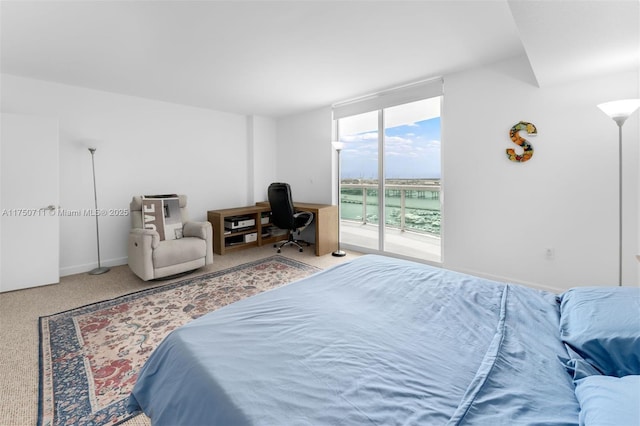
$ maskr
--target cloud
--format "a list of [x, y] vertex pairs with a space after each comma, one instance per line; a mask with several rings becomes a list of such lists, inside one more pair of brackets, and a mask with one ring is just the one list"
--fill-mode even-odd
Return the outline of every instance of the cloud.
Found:
[[[432, 119], [405, 125], [385, 129], [385, 166], [387, 176], [401, 178], [430, 178], [439, 177], [441, 172], [440, 157], [441, 148], [439, 119]], [[344, 177], [360, 177], [369, 178], [377, 176], [378, 152], [378, 131], [368, 131], [359, 134], [342, 136], [341, 140], [345, 143], [342, 160], [342, 172]]]

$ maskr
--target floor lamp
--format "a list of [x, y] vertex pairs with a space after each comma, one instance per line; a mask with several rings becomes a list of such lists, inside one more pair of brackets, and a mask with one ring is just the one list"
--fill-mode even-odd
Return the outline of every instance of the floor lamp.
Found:
[[340, 167], [341, 163], [340, 154], [344, 146], [344, 143], [339, 141], [335, 141], [331, 143], [333, 147], [337, 152], [337, 190], [338, 218], [338, 249], [332, 253], [332, 256], [338, 257], [342, 257], [346, 255], [346, 252], [340, 249], [340, 234], [341, 212], [341, 182]]
[[93, 182], [94, 194], [95, 212], [94, 210], [96, 225], [97, 248], [98, 262], [98, 267], [93, 269], [88, 273], [91, 275], [96, 275], [103, 274], [109, 271], [110, 268], [101, 266], [100, 253], [99, 227], [98, 218], [99, 220], [99, 215], [97, 199], [96, 181], [95, 174], [95, 170], [94, 155], [96, 151], [96, 148], [88, 148], [91, 154], [92, 160]]
[[622, 127], [627, 118], [636, 110], [640, 107], [640, 99], [627, 99], [623, 100], [608, 102], [597, 105], [603, 112], [617, 123], [619, 130], [619, 146], [618, 150], [619, 174], [619, 240], [619, 251], [618, 255], [619, 259], [618, 285], [622, 286], [622, 230], [622, 144]]

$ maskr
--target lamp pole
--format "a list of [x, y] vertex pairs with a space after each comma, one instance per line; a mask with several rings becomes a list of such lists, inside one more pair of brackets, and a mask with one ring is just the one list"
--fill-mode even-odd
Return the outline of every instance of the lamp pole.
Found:
[[618, 126], [619, 134], [618, 160], [619, 168], [618, 197], [619, 207], [618, 205], [619, 221], [619, 246], [618, 250], [619, 256], [618, 281], [618, 285], [622, 287], [622, 260], [623, 244], [622, 240], [623, 236], [623, 213], [622, 199], [623, 195], [622, 186], [623, 175], [622, 170], [622, 127], [625, 120], [615, 120]]
[[337, 152], [337, 193], [338, 215], [338, 249], [332, 253], [332, 256], [338, 257], [342, 257], [346, 255], [345, 251], [341, 250], [340, 245], [340, 235], [341, 213], [341, 177], [340, 170], [341, 160], [340, 153], [344, 146], [344, 143], [339, 141], [335, 141], [331, 143], [333, 147]]
[[597, 105], [604, 113], [614, 120], [618, 127], [619, 131], [618, 163], [619, 179], [618, 185], [619, 219], [619, 236], [618, 240], [619, 244], [618, 258], [619, 262], [618, 269], [618, 285], [622, 287], [623, 254], [623, 226], [622, 199], [623, 195], [622, 184], [623, 177], [622, 168], [622, 128], [624, 123], [631, 114], [640, 107], [640, 99], [626, 99], [623, 100], [608, 102]]
[[88, 273], [91, 275], [96, 275], [103, 274], [109, 271], [110, 268], [101, 266], [100, 253], [99, 225], [98, 218], [99, 214], [98, 209], [96, 184], [95, 169], [94, 155], [96, 151], [96, 148], [88, 148], [91, 154], [92, 162], [93, 183], [94, 193], [94, 200], [95, 210], [94, 212], [96, 224], [96, 234], [98, 262], [98, 267], [93, 269]]

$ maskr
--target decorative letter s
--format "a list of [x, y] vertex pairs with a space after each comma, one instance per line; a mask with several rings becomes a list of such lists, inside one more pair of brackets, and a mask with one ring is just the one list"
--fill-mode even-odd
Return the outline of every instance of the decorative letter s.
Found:
[[519, 136], [519, 131], [525, 130], [529, 136], [535, 136], [537, 133], [537, 129], [532, 123], [521, 121], [510, 129], [509, 136], [514, 143], [522, 147], [524, 151], [522, 155], [517, 154], [514, 149], [510, 148], [506, 149], [506, 154], [511, 161], [518, 162], [525, 162], [531, 159], [534, 153], [532, 145], [525, 139]]

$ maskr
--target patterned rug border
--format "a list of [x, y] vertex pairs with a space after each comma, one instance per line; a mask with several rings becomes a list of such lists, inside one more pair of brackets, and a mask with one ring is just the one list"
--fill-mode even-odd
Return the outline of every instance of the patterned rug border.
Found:
[[[154, 294], [158, 292], [173, 289], [188, 284], [192, 281], [198, 279], [207, 279], [214, 278], [221, 275], [245, 268], [254, 266], [267, 261], [277, 260], [283, 263], [289, 263], [290, 266], [297, 266], [307, 267], [319, 271], [322, 269], [281, 255], [273, 255], [268, 257], [230, 267], [225, 269], [183, 279], [170, 284], [160, 285], [146, 289], [139, 290], [109, 299], [92, 303], [63, 311], [39, 317], [39, 325], [41, 320], [61, 315], [102, 304], [107, 304], [114, 301], [144, 293]], [[157, 283], [162, 281], [153, 281]]]
[[[183, 279], [169, 284], [156, 286], [151, 288], [139, 290], [109, 299], [96, 302], [52, 314], [39, 317], [38, 321], [39, 349], [38, 410], [37, 426], [46, 426], [43, 422], [44, 409], [43, 405], [44, 391], [44, 355], [43, 322], [56, 317], [62, 317], [72, 315], [84, 314], [93, 310], [112, 306], [132, 300], [142, 294], [153, 295], [188, 285], [197, 280], [206, 280], [211, 279], [240, 270], [253, 267], [268, 262], [277, 261], [299, 269], [309, 269], [313, 271], [309, 276], [322, 270], [321, 268], [293, 259], [280, 255], [274, 255], [248, 262], [217, 271]], [[119, 425], [138, 415], [138, 413], [134, 413], [115, 424]], [[275, 288], [265, 290], [265, 292], [274, 290]], [[286, 283], [282, 285], [287, 285], [291, 283]]]

